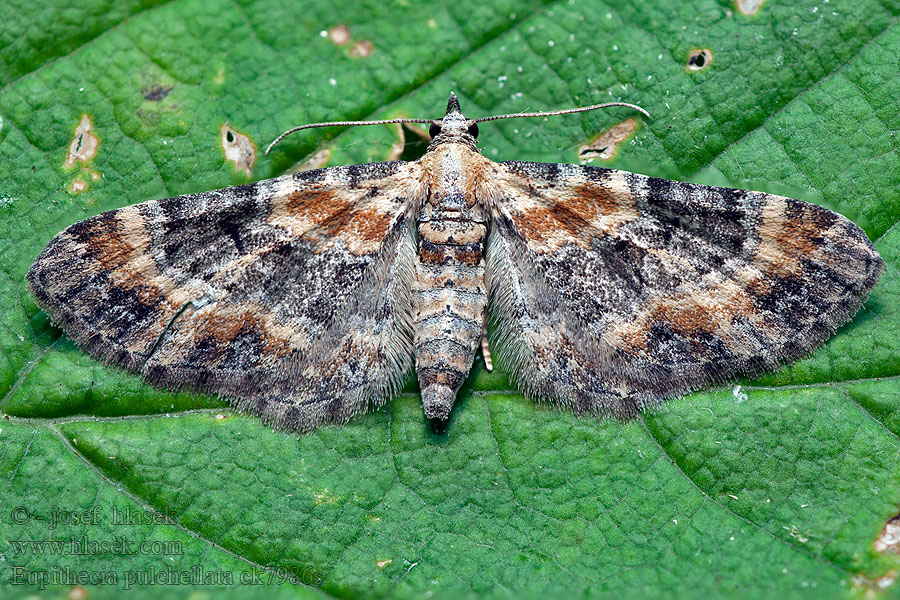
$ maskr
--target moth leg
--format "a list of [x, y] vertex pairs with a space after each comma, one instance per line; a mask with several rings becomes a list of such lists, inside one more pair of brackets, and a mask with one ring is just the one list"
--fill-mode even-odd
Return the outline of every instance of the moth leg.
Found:
[[486, 370], [489, 372], [493, 372], [493, 366], [488, 339], [487, 336], [486, 323], [482, 330], [481, 345], [481, 349], [482, 355]]

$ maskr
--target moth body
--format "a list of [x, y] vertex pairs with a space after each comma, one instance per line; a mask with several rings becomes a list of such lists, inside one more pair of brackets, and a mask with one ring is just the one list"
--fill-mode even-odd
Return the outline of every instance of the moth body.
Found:
[[487, 304], [484, 255], [489, 216], [475, 195], [477, 170], [469, 168], [467, 163], [480, 156], [466, 144], [451, 142], [434, 146], [422, 160], [423, 173], [426, 180], [426, 196], [416, 222], [417, 259], [412, 294], [415, 366], [421, 389], [425, 415], [432, 419], [447, 420], [457, 392], [468, 374], [483, 331]]

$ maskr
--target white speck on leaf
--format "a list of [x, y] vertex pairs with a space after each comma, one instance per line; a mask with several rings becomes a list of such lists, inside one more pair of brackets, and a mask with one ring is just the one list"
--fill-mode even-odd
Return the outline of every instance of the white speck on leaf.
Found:
[[783, 529], [787, 530], [792, 538], [796, 539], [799, 543], [804, 543], [808, 542], [808, 537], [803, 535], [795, 525], [790, 526], [792, 527], [783, 526]]

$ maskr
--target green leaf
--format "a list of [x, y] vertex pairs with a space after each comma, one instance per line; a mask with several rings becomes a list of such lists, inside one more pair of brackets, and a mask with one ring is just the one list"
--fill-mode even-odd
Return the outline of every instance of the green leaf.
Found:
[[[875, 548], [885, 523], [900, 511], [900, 281], [900, 153], [900, 4], [895, 0], [764, 2], [755, 15], [741, 12], [750, 2], [585, 1], [529, 2], [365, 2], [242, 0], [103, 1], [34, 0], [0, 6], [0, 409], [9, 417], [0, 421], [0, 585], [14, 595], [43, 586], [60, 597], [82, 582], [94, 597], [113, 597], [130, 582], [148, 596], [162, 589], [179, 596], [231, 586], [250, 598], [272, 593], [263, 583], [282, 582], [280, 596], [399, 597], [537, 596], [547, 594], [729, 598], [897, 596], [898, 555]], [[23, 274], [44, 244], [64, 226], [101, 211], [145, 200], [239, 184], [249, 177], [224, 157], [222, 126], [247, 137], [257, 151], [251, 179], [280, 175], [314, 154], [334, 165], [385, 159], [402, 140], [396, 127], [315, 130], [291, 136], [267, 158], [259, 150], [290, 125], [323, 120], [408, 116], [441, 117], [449, 90], [457, 91], [467, 115], [561, 108], [611, 100], [639, 103], [651, 113], [603, 164], [657, 175], [810, 197], [863, 225], [888, 263], [888, 271], [856, 318], [813, 355], [757, 380], [686, 396], [628, 423], [580, 418], [526, 401], [511, 388], [504, 374], [476, 368], [445, 433], [428, 429], [414, 387], [377, 413], [303, 437], [278, 434], [206, 395], [164, 393], [90, 358], [61, 336], [24, 290]], [[502, 121], [483, 126], [480, 141], [488, 158], [577, 162], [580, 148], [634, 113], [620, 108], [544, 120]], [[687, 67], [693, 50], [712, 56], [698, 71]], [[74, 137], [80, 161], [68, 161]], [[64, 547], [21, 542], [69, 542]]]

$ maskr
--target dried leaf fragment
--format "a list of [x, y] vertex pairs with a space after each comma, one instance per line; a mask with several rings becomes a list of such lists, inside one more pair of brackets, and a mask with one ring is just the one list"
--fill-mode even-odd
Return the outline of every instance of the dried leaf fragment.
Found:
[[587, 161], [597, 158], [604, 160], [612, 158], [615, 154], [619, 145], [634, 133], [637, 127], [637, 120], [630, 118], [615, 125], [601, 134], [594, 141], [579, 148], [579, 156], [583, 161]]
[[99, 142], [98, 138], [92, 133], [92, 122], [87, 114], [83, 114], [79, 123], [75, 130], [73, 139], [70, 145], [68, 154], [65, 163], [66, 168], [72, 167], [76, 162], [80, 162], [84, 165], [96, 155]]

